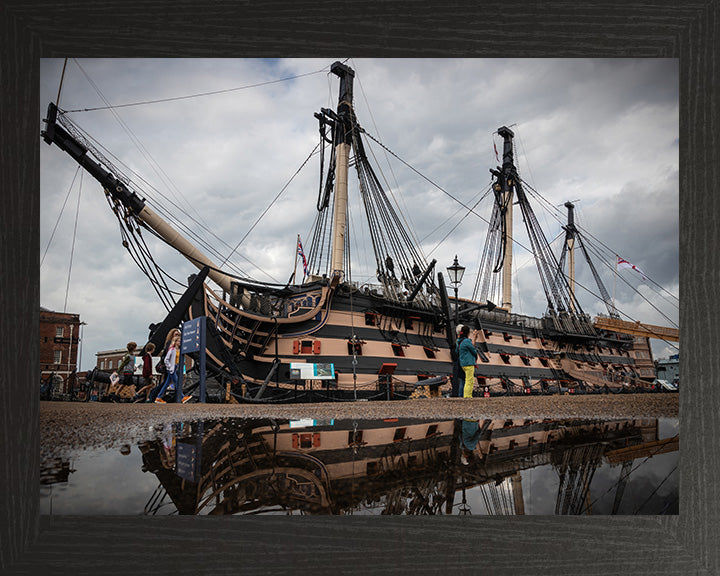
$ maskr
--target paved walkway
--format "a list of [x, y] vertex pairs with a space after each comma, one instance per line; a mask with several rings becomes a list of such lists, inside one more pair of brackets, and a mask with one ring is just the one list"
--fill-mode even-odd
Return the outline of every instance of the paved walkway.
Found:
[[40, 432], [41, 452], [44, 457], [84, 448], [109, 447], [129, 442], [138, 442], [153, 436], [157, 427], [176, 421], [234, 417], [270, 417], [282, 419], [373, 419], [411, 417], [426, 419], [519, 417], [526, 418], [653, 418], [664, 417], [677, 418], [679, 414], [679, 394], [650, 394], [473, 398], [444, 398], [386, 402], [331, 403], [296, 405], [162, 404], [123, 404], [88, 402], [40, 402]]

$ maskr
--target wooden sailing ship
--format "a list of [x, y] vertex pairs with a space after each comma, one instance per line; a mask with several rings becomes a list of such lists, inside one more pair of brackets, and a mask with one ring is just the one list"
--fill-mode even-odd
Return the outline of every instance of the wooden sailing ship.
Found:
[[[574, 294], [572, 250], [576, 229], [567, 223], [571, 274], [562, 273], [562, 262], [553, 255], [533, 215], [514, 161], [513, 131], [503, 126], [497, 132], [503, 139], [502, 165], [492, 169], [494, 204], [476, 292], [470, 300], [449, 297], [444, 277], [423, 257], [378, 179], [364, 148], [368, 135], [356, 118], [353, 105], [354, 70], [338, 61], [330, 69], [340, 82], [337, 109], [315, 113], [325, 145], [330, 151], [320, 192], [314, 234], [308, 247], [309, 273], [302, 281], [275, 286], [235, 276], [222, 269], [162, 219], [53, 104], [49, 105], [43, 139], [63, 150], [100, 182], [130, 242], [134, 230], [147, 229], [175, 248], [199, 269], [165, 319], [154, 327], [149, 338], [160, 351], [167, 331], [192, 318], [206, 317], [208, 374], [222, 384], [227, 402], [292, 402], [334, 400], [399, 399], [448, 393], [455, 355], [455, 324], [468, 324], [479, 331], [476, 395], [602, 392], [642, 388], [654, 375], [638, 373], [633, 349], [639, 342], [647, 345], [648, 333], [631, 335], [610, 308], [611, 325], [595, 323], [582, 311]], [[511, 313], [512, 213], [514, 202], [522, 208], [548, 301], [548, 311], [541, 319]], [[351, 280], [348, 244], [348, 181], [351, 168], [356, 170], [377, 267], [377, 284], [361, 286]], [[330, 367], [331, 378], [306, 376], [296, 366]], [[501, 278], [503, 300], [495, 306], [488, 297], [493, 278]]]

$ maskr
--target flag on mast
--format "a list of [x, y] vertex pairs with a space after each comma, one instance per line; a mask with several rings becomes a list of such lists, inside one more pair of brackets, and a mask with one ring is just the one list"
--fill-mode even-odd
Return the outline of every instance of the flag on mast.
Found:
[[499, 158], [497, 149], [495, 141], [493, 139], [493, 146], [495, 155], [496, 157], [496, 159], [499, 163]]
[[643, 271], [633, 264], [624, 259], [617, 256], [617, 260], [616, 267], [617, 270], [621, 270], [627, 268], [632, 269], [639, 273], [642, 276], [643, 280], [647, 280], [647, 279]]
[[306, 276], [310, 275], [308, 273], [307, 262], [299, 235], [298, 234], [297, 243], [297, 254], [301, 257], [303, 265], [304, 275]]

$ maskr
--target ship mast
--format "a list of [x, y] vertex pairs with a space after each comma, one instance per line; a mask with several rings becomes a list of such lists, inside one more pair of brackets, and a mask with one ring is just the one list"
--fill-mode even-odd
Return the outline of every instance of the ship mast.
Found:
[[568, 208], [568, 220], [566, 237], [568, 257], [569, 287], [571, 296], [570, 301], [570, 309], [573, 314], [575, 311], [575, 256], [574, 252], [575, 238], [575, 233], [576, 229], [574, 223], [574, 204], [567, 202], [563, 205]]
[[333, 278], [343, 279], [344, 271], [344, 255], [346, 239], [348, 192], [349, 157], [352, 139], [352, 125], [353, 79], [355, 74], [353, 70], [339, 62], [335, 62], [330, 70], [340, 78], [340, 85], [337, 112], [338, 120], [335, 125], [335, 140], [336, 144], [335, 153], [337, 161], [336, 181], [334, 199], [334, 214], [330, 272]]
[[512, 306], [512, 259], [513, 253], [512, 249], [513, 241], [513, 198], [514, 180], [516, 173], [513, 156], [513, 140], [514, 134], [508, 127], [500, 127], [497, 132], [504, 139], [503, 148], [503, 160], [501, 176], [498, 180], [498, 184], [501, 188], [500, 192], [504, 218], [503, 235], [504, 256], [502, 266], [503, 270], [502, 283], [502, 308], [510, 313]]

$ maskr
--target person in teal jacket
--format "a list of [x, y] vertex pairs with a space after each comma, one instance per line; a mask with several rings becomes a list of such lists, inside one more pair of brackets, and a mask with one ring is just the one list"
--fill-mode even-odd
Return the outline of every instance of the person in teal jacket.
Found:
[[459, 363], [465, 375], [465, 381], [463, 393], [463, 397], [467, 398], [472, 397], [474, 382], [474, 371], [476, 362], [478, 355], [475, 348], [475, 344], [477, 337], [477, 331], [473, 331], [472, 341], [469, 337], [470, 331], [469, 326], [465, 325], [461, 329], [457, 344], [457, 351], [459, 359]]

